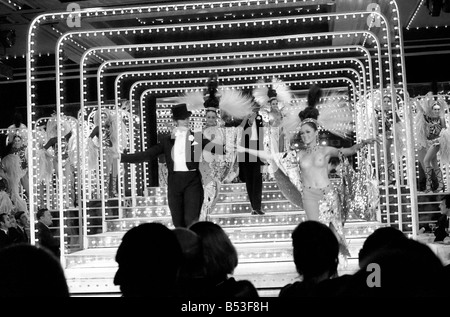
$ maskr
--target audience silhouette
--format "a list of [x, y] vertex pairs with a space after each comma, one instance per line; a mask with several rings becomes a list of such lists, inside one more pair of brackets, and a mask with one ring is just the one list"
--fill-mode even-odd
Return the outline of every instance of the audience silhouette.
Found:
[[176, 285], [177, 275], [183, 258], [182, 251], [179, 243], [174, 232], [160, 223], [146, 223], [130, 229], [126, 232], [118, 249], [116, 255], [116, 261], [118, 264], [118, 269], [114, 278], [114, 284], [119, 285], [123, 297], [173, 297], [177, 294]]
[[[292, 234], [293, 254], [295, 266], [302, 280], [284, 286], [280, 292], [279, 297], [309, 297], [320, 296], [321, 292], [328, 296], [332, 296], [332, 288], [338, 287], [338, 285], [329, 285], [323, 286], [323, 289], [317, 289], [318, 284], [333, 278], [337, 278], [337, 274], [339, 247], [339, 243], [334, 232], [327, 226], [317, 221], [309, 220], [300, 223], [294, 230]], [[339, 279], [339, 284], [343, 282], [343, 279]]]
[[[337, 270], [339, 262], [339, 242], [332, 230], [320, 222], [310, 220], [299, 223], [292, 233], [293, 261], [302, 280], [283, 286], [278, 296], [283, 298], [296, 297], [420, 297], [429, 296], [448, 297], [446, 288], [450, 280], [450, 265], [445, 266], [427, 245], [408, 238], [398, 229], [391, 227], [378, 228], [365, 241], [359, 253], [359, 269], [355, 274], [338, 276]], [[238, 253], [230, 238], [220, 225], [207, 221], [199, 221], [186, 228], [171, 229], [160, 223], [145, 223], [126, 231], [116, 254], [118, 269], [114, 278], [114, 284], [119, 286], [123, 297], [236, 298], [257, 298], [259, 294], [252, 282], [247, 280], [236, 281], [233, 275], [238, 263]], [[21, 272], [17, 274], [4, 274], [0, 283], [0, 297], [46, 296], [51, 297], [70, 297], [68, 286], [60, 260], [47, 248], [19, 242], [0, 249], [0, 272]], [[8, 215], [2, 214], [6, 222]]]
[[448, 280], [445, 275], [444, 268], [440, 260], [428, 246], [417, 241], [407, 238], [396, 239], [367, 255], [360, 270], [354, 274], [340, 294], [340, 296], [364, 297], [423, 297], [448, 296], [447, 286]]
[[199, 297], [208, 296], [208, 291], [205, 276], [205, 269], [203, 263], [203, 255], [200, 237], [194, 232], [186, 228], [179, 227], [174, 229], [173, 230], [180, 244], [183, 255], [183, 260], [178, 275], [178, 295], [184, 297]]
[[246, 280], [237, 281], [231, 276], [238, 264], [238, 254], [227, 234], [219, 225], [208, 221], [201, 221], [191, 225], [189, 229], [193, 231], [200, 237], [203, 256], [203, 262], [205, 273], [204, 285], [208, 288], [205, 294], [209, 297], [218, 297], [222, 298], [233, 297], [259, 297], [258, 293], [255, 287], [250, 281]]
[[4, 249], [0, 250], [0, 271], [3, 272], [0, 284], [0, 297], [19, 297], [23, 298], [32, 297], [44, 297], [48, 298], [57, 297], [69, 297], [69, 291], [64, 272], [59, 260], [49, 250], [25, 243], [14, 244]]
[[359, 264], [360, 268], [364, 267], [368, 264], [367, 262], [367, 258], [370, 258], [371, 255], [385, 247], [388, 247], [392, 244], [396, 243], [400, 239], [407, 239], [407, 237], [399, 230], [393, 227], [382, 227], [377, 229], [371, 234], [365, 240], [362, 247], [359, 252], [359, 258], [358, 256]]

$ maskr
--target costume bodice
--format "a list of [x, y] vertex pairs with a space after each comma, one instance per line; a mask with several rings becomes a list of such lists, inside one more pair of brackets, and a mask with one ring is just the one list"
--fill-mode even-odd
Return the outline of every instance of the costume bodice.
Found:
[[[67, 158], [68, 156], [68, 143], [64, 136], [63, 138], [62, 136], [61, 141], [61, 156], [63, 160]], [[56, 158], [58, 154], [58, 147], [56, 143], [55, 144], [54, 149], [54, 154]]]
[[23, 170], [27, 168], [28, 167], [27, 163], [26, 152], [26, 146], [22, 146], [19, 148], [13, 148], [12, 152], [18, 156], [19, 156], [21, 165], [21, 167]]
[[425, 115], [425, 120], [427, 124], [427, 139], [429, 140], [433, 140], [439, 137], [440, 134], [443, 128], [440, 117], [433, 117]]
[[103, 145], [108, 147], [112, 147], [111, 130], [109, 125], [105, 125], [103, 130], [102, 131], [102, 141]]

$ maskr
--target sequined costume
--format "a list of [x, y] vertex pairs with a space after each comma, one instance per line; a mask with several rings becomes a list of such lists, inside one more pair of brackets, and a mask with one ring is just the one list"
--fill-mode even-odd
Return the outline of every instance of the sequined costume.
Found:
[[[62, 116], [60, 120], [61, 122], [61, 162], [64, 178], [63, 187], [64, 207], [74, 207], [76, 202], [76, 195], [75, 178], [77, 155], [77, 132], [78, 122], [76, 118], [69, 116]], [[58, 178], [58, 156], [57, 121], [55, 115], [47, 121], [47, 141], [38, 152], [39, 162], [39, 180], [50, 184], [54, 173]], [[53, 194], [55, 200], [58, 200], [57, 186]], [[52, 190], [49, 186], [47, 190]]]
[[7, 181], [5, 177], [6, 176], [3, 170], [3, 168], [0, 168], [0, 213], [10, 213], [14, 208], [14, 206], [12, 202], [8, 193], [8, 186]]
[[[395, 117], [395, 121], [394, 123], [393, 115], [391, 111], [384, 111], [384, 120], [385, 134], [387, 142], [386, 147], [390, 149], [391, 145], [393, 142], [395, 137], [396, 152], [398, 153], [398, 160], [401, 160], [406, 153], [405, 149], [406, 147], [404, 139], [406, 138], [404, 133], [405, 129], [405, 125], [396, 112]], [[382, 120], [383, 115], [380, 110], [375, 110], [379, 119]], [[388, 158], [389, 162], [391, 159], [390, 155], [390, 150], [388, 150], [389, 155]]]
[[340, 251], [345, 256], [350, 256], [343, 232], [344, 220], [342, 216], [342, 205], [338, 190], [331, 183], [327, 186], [322, 188], [315, 188], [303, 185], [302, 180], [300, 166], [298, 160], [297, 151], [294, 150], [276, 154], [275, 163], [279, 169], [275, 175], [276, 180], [280, 189], [286, 197], [297, 206], [302, 207], [307, 201], [310, 206], [316, 205], [319, 212], [317, 220], [329, 226], [335, 233], [340, 244]]
[[21, 193], [23, 198], [26, 199], [26, 196], [29, 195], [28, 162], [27, 147], [22, 138], [21, 135], [17, 135], [12, 138], [11, 149], [10, 153], [14, 154], [18, 156], [20, 160], [21, 173], [20, 174], [20, 182], [22, 186], [22, 191]]
[[12, 148], [12, 153], [18, 155], [20, 160], [20, 164], [23, 175], [25, 175], [27, 171], [28, 167], [28, 162], [26, 152], [26, 146], [22, 146], [19, 148]]
[[8, 193], [12, 202], [14, 206], [14, 211], [29, 211], [26, 203], [19, 193], [20, 179], [22, 175], [22, 171], [21, 166], [20, 159], [17, 155], [13, 154], [8, 154], [1, 160], [1, 165], [3, 172], [1, 176], [7, 180], [8, 188]]
[[[415, 118], [414, 126], [416, 127], [416, 137], [417, 149], [426, 148], [439, 143], [445, 146], [446, 138], [441, 138], [446, 131], [444, 124], [443, 117], [444, 112], [448, 107], [444, 100], [440, 100], [432, 104], [426, 97], [422, 100], [416, 100], [415, 104], [417, 111]], [[437, 116], [432, 116], [431, 114], [432, 108], [434, 104], [438, 104], [441, 109], [441, 115]]]
[[[421, 99], [416, 99], [415, 103], [417, 111], [415, 119], [416, 137], [416, 144], [419, 154], [419, 158], [426, 177], [426, 188], [425, 193], [433, 191], [436, 192], [440, 192], [444, 190], [444, 181], [442, 171], [439, 164], [444, 165], [450, 163], [450, 131], [446, 127], [444, 114], [448, 106], [443, 98], [434, 99], [431, 94], [429, 94]], [[438, 186], [433, 190], [433, 178], [436, 178]], [[438, 163], [438, 151], [440, 155], [440, 159]]]
[[[327, 146], [321, 146], [319, 142], [319, 130], [322, 129], [341, 137], [346, 138], [354, 131], [352, 124], [352, 110], [348, 103], [341, 102], [339, 98], [332, 98], [321, 104], [320, 114], [316, 107], [321, 97], [321, 88], [313, 84], [308, 92], [307, 101], [303, 110], [299, 111], [299, 107], [286, 107], [280, 126], [285, 132], [285, 137], [292, 141], [300, 132], [300, 137], [306, 147], [298, 150], [298, 142], [290, 143], [288, 147], [293, 150], [286, 152], [276, 153], [278, 139], [272, 140], [272, 155], [266, 156], [274, 160], [270, 164], [278, 167], [275, 177], [281, 191], [291, 202], [304, 209], [309, 220], [319, 221], [330, 227], [336, 235], [340, 245], [340, 253], [345, 257], [350, 256], [344, 234], [344, 224], [348, 216], [350, 204], [346, 204], [352, 195], [356, 195], [349, 183], [350, 178], [348, 174], [351, 168], [341, 168], [338, 181], [331, 180], [329, 176], [330, 167], [330, 157], [341, 156], [340, 166], [348, 167], [342, 159], [346, 155], [353, 155], [367, 143], [362, 142], [349, 148], [338, 149]], [[302, 106], [303, 101], [299, 100]], [[365, 194], [359, 191], [358, 194]]]
[[354, 171], [347, 158], [340, 152], [340, 162], [337, 172], [339, 176], [339, 181], [331, 183], [325, 187], [321, 188], [315, 188], [303, 185], [300, 166], [296, 149], [286, 152], [278, 153], [274, 156], [274, 162], [270, 163], [276, 167], [275, 178], [280, 189], [285, 197], [292, 203], [299, 207], [303, 208], [305, 202], [310, 206], [316, 205], [319, 212], [318, 217], [318, 221], [330, 226], [338, 238], [341, 253], [345, 256], [349, 256], [349, 252], [347, 246], [343, 230], [346, 219], [357, 219], [371, 221], [375, 219], [375, 211], [379, 203], [378, 183], [375, 179], [372, 166], [365, 157], [365, 155], [361, 155], [360, 170]]
[[[118, 160], [113, 158], [115, 155], [127, 148], [128, 142], [127, 129], [121, 117], [117, 118], [117, 115], [115, 111], [104, 108], [99, 112], [97, 111], [94, 116], [94, 121], [95, 127], [89, 135], [88, 146], [89, 153], [88, 164], [90, 170], [98, 170], [99, 162], [99, 142], [100, 130], [102, 135], [101, 135], [103, 154], [105, 161], [105, 169], [104, 173], [105, 183], [105, 191], [108, 197], [117, 197]], [[95, 137], [97, 141], [93, 141]]]
[[335, 234], [338, 240], [340, 248], [340, 252], [347, 257], [350, 255], [343, 230], [344, 223], [343, 214], [342, 202], [338, 193], [338, 190], [331, 183], [327, 186], [322, 188], [315, 188], [304, 186], [302, 194], [305, 202], [309, 200], [311, 202], [317, 203], [319, 212], [318, 221], [330, 227], [330, 228]]
[[[201, 221], [207, 220], [218, 198], [220, 182], [221, 181], [218, 176], [221, 158], [217, 155], [211, 153], [210, 151], [203, 150], [202, 160], [199, 165], [199, 167], [202, 177], [204, 192], [204, 199], [199, 219]], [[218, 143], [223, 144], [223, 138], [221, 129], [216, 126], [211, 126], [203, 130], [204, 137]], [[213, 135], [215, 139], [211, 139]]]

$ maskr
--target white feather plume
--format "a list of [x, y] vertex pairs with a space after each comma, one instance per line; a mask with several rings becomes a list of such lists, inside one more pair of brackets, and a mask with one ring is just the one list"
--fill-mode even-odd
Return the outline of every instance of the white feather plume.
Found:
[[253, 103], [251, 99], [243, 94], [242, 92], [234, 89], [221, 89], [221, 96], [219, 102], [219, 108], [224, 111], [228, 114], [236, 118], [240, 119], [244, 118], [252, 113], [252, 107]]
[[[348, 102], [342, 100], [337, 93], [333, 92], [326, 95], [323, 99], [324, 101], [317, 105], [317, 109], [319, 110], [319, 116], [317, 120], [320, 127], [342, 138], [349, 138], [354, 129], [354, 114]], [[299, 131], [301, 121], [298, 114], [307, 107], [307, 103], [305, 99], [293, 99], [288, 106], [283, 108], [283, 118], [281, 125], [285, 134], [291, 139], [295, 137]]]
[[350, 106], [348, 102], [341, 100], [337, 95], [331, 94], [325, 102], [318, 105], [319, 114], [318, 121], [321, 126], [326, 130], [330, 132], [343, 138], [349, 138], [351, 134], [355, 129], [354, 124], [354, 116], [353, 111]]
[[198, 90], [196, 91], [188, 92], [184, 93], [178, 97], [173, 98], [174, 103], [185, 103], [187, 107], [188, 110], [191, 111], [199, 110], [203, 108], [204, 100], [204, 96], [203, 91]]
[[272, 82], [272, 86], [274, 90], [275, 90], [277, 94], [277, 98], [278, 102], [282, 104], [282, 106], [284, 106], [290, 104], [293, 99], [293, 95], [289, 87], [284, 82], [279, 79], [275, 77], [273, 77]]
[[293, 103], [290, 105], [286, 106], [282, 109], [283, 117], [280, 126], [285, 136], [287, 136], [291, 141], [297, 135], [300, 129], [300, 125], [301, 121], [298, 115], [300, 111], [301, 111], [306, 107], [306, 103], [299, 100], [297, 103]]
[[265, 105], [268, 101], [269, 100], [268, 93], [268, 87], [264, 80], [260, 79], [261, 80], [258, 80], [255, 88], [253, 89], [252, 94], [256, 102], [260, 105]]
[[255, 88], [254, 88], [252, 93], [255, 100], [258, 104], [262, 106], [266, 104], [269, 100], [268, 91], [269, 93], [269, 85], [272, 85], [272, 89], [274, 89], [277, 95], [276, 97], [279, 103], [279, 109], [289, 104], [294, 98], [293, 94], [288, 86], [281, 80], [273, 76], [271, 83], [267, 83], [263, 80], [258, 80]]

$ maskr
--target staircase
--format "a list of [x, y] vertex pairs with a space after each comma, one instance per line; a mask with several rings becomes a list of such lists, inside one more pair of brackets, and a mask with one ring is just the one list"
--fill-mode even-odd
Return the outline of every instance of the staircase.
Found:
[[[239, 264], [234, 273], [234, 278], [251, 280], [258, 290], [261, 296], [277, 297], [281, 287], [297, 280], [298, 276], [293, 261], [291, 239], [291, 233], [298, 224], [306, 219], [304, 211], [293, 205], [284, 197], [275, 182], [264, 182], [263, 186], [262, 209], [266, 215], [250, 215], [251, 207], [246, 193], [245, 184], [241, 183], [225, 184], [221, 185], [218, 201], [208, 220], [212, 221], [222, 226], [229, 235], [239, 254]], [[119, 288], [112, 283], [117, 269], [115, 258], [116, 251], [125, 232], [130, 228], [146, 222], [160, 222], [172, 228], [171, 218], [166, 199], [166, 188], [150, 188], [147, 197], [137, 197], [137, 208], [123, 207], [123, 218], [107, 220], [107, 232], [88, 235], [86, 249], [66, 255], [65, 273], [72, 296], [120, 296]], [[351, 255], [346, 266], [339, 267], [339, 274], [351, 274], [358, 269], [357, 255], [366, 237], [383, 224], [376, 222], [350, 220], [345, 224], [344, 231], [349, 247]]]

